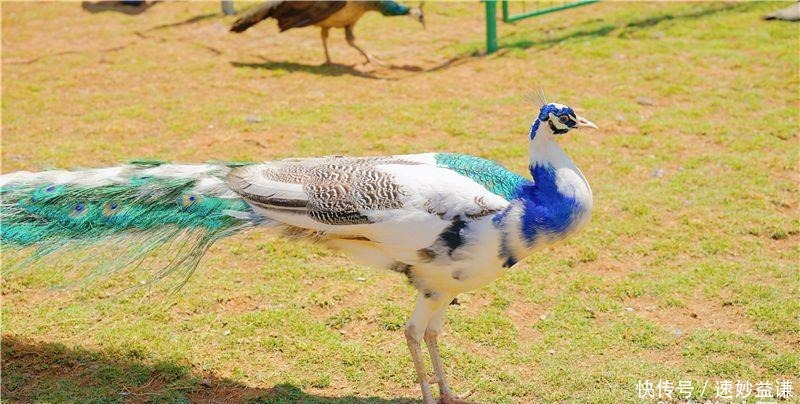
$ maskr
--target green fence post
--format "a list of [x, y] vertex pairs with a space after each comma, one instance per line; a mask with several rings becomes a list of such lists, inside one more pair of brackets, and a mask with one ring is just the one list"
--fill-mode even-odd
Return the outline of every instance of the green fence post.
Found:
[[496, 21], [496, 0], [485, 0], [486, 12], [486, 35], [487, 53], [491, 53], [495, 52], [498, 48], [496, 32], [497, 32]]

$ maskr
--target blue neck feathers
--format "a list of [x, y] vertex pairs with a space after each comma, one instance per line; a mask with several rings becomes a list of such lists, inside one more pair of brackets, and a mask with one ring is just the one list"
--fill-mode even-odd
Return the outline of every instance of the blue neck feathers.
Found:
[[385, 16], [396, 16], [405, 15], [409, 14], [410, 8], [402, 5], [393, 1], [378, 1], [377, 4], [378, 11]]
[[537, 131], [538, 132], [541, 121], [537, 118], [534, 123], [531, 127], [529, 134], [530, 141], [531, 140], [533, 140], [536, 135]]
[[523, 203], [522, 226], [522, 233], [529, 244], [533, 244], [539, 235], [555, 236], [567, 232], [583, 209], [582, 205], [575, 195], [570, 195], [560, 192], [556, 169], [551, 165], [546, 163], [529, 166], [534, 182], [521, 187], [519, 197]]
[[[529, 249], [548, 242], [566, 237], [585, 223], [592, 206], [591, 191], [583, 176], [556, 142], [555, 137], [547, 123], [537, 119], [532, 125], [530, 133], [530, 171], [533, 181], [520, 184], [516, 190], [512, 204], [495, 218], [495, 223], [510, 227], [506, 232], [506, 237], [521, 237], [520, 241]], [[502, 254], [508, 259], [507, 267], [528, 252], [512, 251], [511, 247], [504, 247]]]

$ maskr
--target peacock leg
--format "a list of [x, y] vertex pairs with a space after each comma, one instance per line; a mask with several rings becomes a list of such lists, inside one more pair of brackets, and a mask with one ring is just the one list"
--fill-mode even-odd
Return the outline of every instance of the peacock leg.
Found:
[[439, 384], [440, 395], [443, 399], [452, 395], [451, 391], [447, 383], [445, 376], [441, 358], [438, 350], [437, 337], [441, 330], [443, 325], [445, 308], [441, 308], [434, 316], [429, 323], [424, 335], [424, 340], [427, 346], [435, 373], [435, 382]]
[[351, 25], [349, 26], [345, 26], [346, 39], [349, 45], [357, 50], [367, 59], [367, 63], [375, 64], [381, 66], [385, 65], [372, 55], [367, 52], [355, 44], [355, 38], [353, 32], [353, 26]]
[[331, 64], [331, 60], [329, 54], [327, 43], [328, 36], [329, 34], [329, 29], [331, 28], [326, 27], [322, 27], [321, 30], [321, 35], [325, 54], [326, 60], [325, 64]]
[[435, 377], [434, 381], [439, 384], [440, 398], [439, 403], [444, 404], [460, 404], [469, 402], [453, 395], [451, 389], [447, 383], [442, 362], [438, 348], [437, 338], [441, 331], [444, 320], [445, 306], [438, 311], [432, 318], [429, 323], [424, 335], [424, 340], [427, 346], [435, 373]]
[[405, 328], [405, 334], [410, 353], [418, 376], [418, 380], [422, 391], [423, 399], [423, 404], [435, 404], [431, 390], [423, 360], [420, 345], [420, 341], [430, 321], [439, 311], [444, 309], [449, 301], [439, 294], [438, 296], [427, 293], [428, 297], [421, 293], [417, 299], [416, 305], [408, 322]]

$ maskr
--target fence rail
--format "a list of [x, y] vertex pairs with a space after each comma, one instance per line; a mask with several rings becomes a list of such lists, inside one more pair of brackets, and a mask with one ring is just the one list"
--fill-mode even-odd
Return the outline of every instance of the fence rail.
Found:
[[[502, 18], [503, 22], [508, 23], [515, 22], [523, 19], [537, 16], [568, 9], [594, 3], [600, 0], [578, 0], [565, 2], [561, 4], [512, 15], [509, 11], [509, 0], [501, 0]], [[497, 21], [496, 8], [497, 0], [484, 0], [486, 11], [486, 33], [487, 53], [495, 52], [498, 48], [497, 35]]]

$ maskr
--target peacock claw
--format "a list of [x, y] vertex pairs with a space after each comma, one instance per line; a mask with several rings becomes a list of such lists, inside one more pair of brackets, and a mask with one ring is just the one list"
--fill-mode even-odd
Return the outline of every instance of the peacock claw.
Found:
[[471, 390], [466, 394], [462, 396], [448, 395], [441, 396], [438, 401], [438, 404], [475, 404], [472, 402], [467, 400], [470, 396], [474, 394], [475, 390]]
[[384, 62], [376, 58], [375, 56], [369, 55], [367, 58], [366, 64], [382, 67], [387, 67], [388, 65]]
[[453, 396], [447, 396], [445, 397], [440, 397], [438, 401], [438, 404], [474, 404], [473, 402], [465, 400], [461, 398]]

